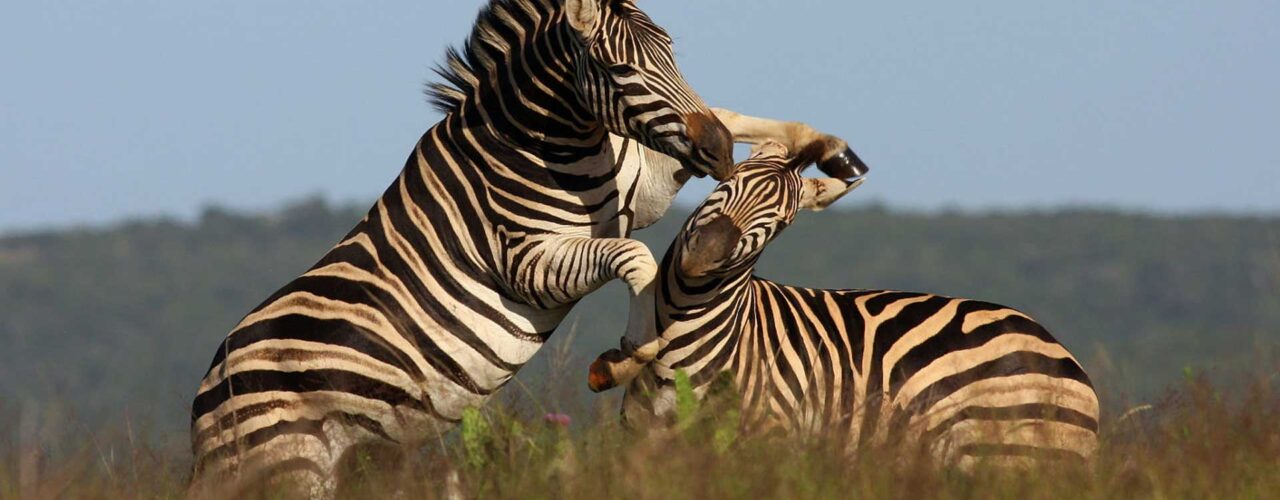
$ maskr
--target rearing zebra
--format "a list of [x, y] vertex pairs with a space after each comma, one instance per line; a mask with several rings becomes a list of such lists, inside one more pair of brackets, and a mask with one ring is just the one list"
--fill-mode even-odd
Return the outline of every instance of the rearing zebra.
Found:
[[192, 404], [193, 492], [225, 480], [297, 480], [315, 496], [330, 495], [335, 488], [334, 467], [353, 444], [378, 443], [413, 446], [453, 426], [465, 408], [478, 405], [504, 384], [541, 347], [577, 300], [615, 277], [627, 282], [634, 312], [629, 330], [651, 330], [652, 288], [657, 263], [643, 244], [626, 238], [632, 229], [649, 225], [664, 213], [675, 193], [667, 180], [652, 176], [725, 175], [732, 162], [732, 141], [757, 142], [769, 137], [822, 146], [826, 171], [839, 172], [860, 166], [843, 141], [798, 124], [756, 119], [706, 107], [677, 71], [667, 34], [627, 0], [493, 0], [480, 14], [463, 51], [450, 51], [443, 83], [429, 92], [446, 116], [422, 136], [401, 173], [360, 223], [314, 266], [251, 311], [220, 344]]
[[709, 195], [686, 223], [663, 258], [656, 287], [657, 327], [647, 338], [625, 338], [627, 354], [615, 349], [603, 354], [592, 364], [590, 385], [596, 392], [629, 381], [624, 400], [624, 417], [633, 423], [670, 415], [674, 408], [674, 377], [677, 369], [688, 373], [697, 395], [702, 396], [721, 372], [731, 373], [749, 425], [836, 436], [851, 449], [873, 444], [912, 442], [940, 460], [966, 468], [978, 461], [1026, 463], [1036, 458], [1088, 458], [1096, 447], [1098, 401], [1087, 376], [1072, 355], [1041, 326], [1019, 311], [991, 303], [920, 293], [873, 290], [823, 290], [782, 285], [752, 276], [755, 264], [767, 244], [790, 224], [799, 209], [820, 210], [859, 185], [861, 181], [803, 178], [800, 172], [811, 150], [788, 162], [786, 147], [767, 143]]

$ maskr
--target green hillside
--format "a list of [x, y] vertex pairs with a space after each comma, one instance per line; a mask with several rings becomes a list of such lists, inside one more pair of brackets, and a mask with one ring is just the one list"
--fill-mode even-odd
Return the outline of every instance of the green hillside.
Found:
[[[916, 213], [867, 207], [804, 215], [768, 250], [760, 275], [787, 283], [829, 287], [909, 289], [980, 298], [1018, 307], [1042, 321], [1080, 357], [1109, 401], [1141, 401], [1180, 378], [1186, 368], [1209, 368], [1221, 378], [1280, 359], [1280, 217], [1154, 216], [1098, 210], [1074, 210], [1028, 213]], [[25, 408], [45, 414], [68, 414], [87, 429], [124, 418], [149, 424], [150, 433], [185, 441], [188, 402], [220, 339], [246, 311], [312, 263], [359, 219], [364, 207], [334, 207], [312, 199], [264, 216], [209, 209], [193, 224], [147, 219], [101, 228], [12, 235], [0, 239], [0, 416]], [[615, 345], [625, 320], [625, 293], [615, 283], [582, 303], [564, 327], [577, 324], [570, 351], [575, 362], [556, 377], [575, 388], [585, 385], [586, 362], [598, 352]], [[661, 225], [638, 233], [660, 255], [684, 214], [672, 213]], [[545, 377], [545, 355], [521, 375], [526, 381]], [[562, 344], [569, 336], [561, 333], [551, 343]]]

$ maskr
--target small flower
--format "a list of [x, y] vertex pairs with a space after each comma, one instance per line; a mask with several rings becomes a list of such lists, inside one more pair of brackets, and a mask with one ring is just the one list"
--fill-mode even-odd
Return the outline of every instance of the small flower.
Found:
[[547, 413], [543, 418], [544, 422], [555, 426], [564, 427], [568, 427], [571, 423], [571, 418], [569, 415], [562, 413], [556, 413]]

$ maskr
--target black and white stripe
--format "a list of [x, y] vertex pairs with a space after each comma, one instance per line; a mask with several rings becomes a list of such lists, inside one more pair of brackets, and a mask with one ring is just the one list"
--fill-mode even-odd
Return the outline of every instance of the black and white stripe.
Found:
[[[627, 0], [493, 0], [482, 12], [463, 51], [451, 51], [443, 74], [448, 83], [434, 86], [429, 93], [446, 114], [414, 147], [401, 174], [370, 210], [367, 216], [309, 271], [280, 289], [246, 316], [218, 347], [192, 405], [193, 485], [220, 484], [227, 475], [237, 479], [282, 478], [301, 481], [315, 496], [333, 493], [333, 468], [352, 445], [371, 442], [412, 446], [457, 423], [465, 407], [480, 405], [538, 351], [578, 299], [615, 277], [626, 281], [640, 309], [657, 266], [644, 244], [626, 238], [637, 223], [635, 201], [647, 154], [656, 151], [674, 158], [691, 174], [723, 176], [731, 161], [731, 135], [680, 77], [667, 35]], [[647, 220], [659, 216], [666, 206], [646, 209]]]
[[1042, 326], [1018, 310], [986, 302], [922, 293], [875, 290], [825, 290], [782, 285], [751, 275], [763, 248], [785, 228], [801, 208], [821, 209], [861, 183], [801, 177], [802, 158], [788, 161], [784, 147], [768, 144], [717, 187], [689, 219], [662, 260], [656, 291], [656, 329], [649, 338], [628, 338], [626, 354], [613, 349], [592, 365], [592, 389], [601, 390], [629, 380], [623, 412], [633, 423], [673, 414], [675, 372], [684, 370], [700, 396], [722, 372], [730, 372], [741, 395], [748, 426], [780, 427], [803, 433], [821, 433], [844, 440], [850, 449], [907, 440], [946, 462], [966, 467], [980, 461], [1024, 463], [1040, 458], [1087, 458], [1097, 445], [1098, 401], [1089, 379], [1073, 356]]

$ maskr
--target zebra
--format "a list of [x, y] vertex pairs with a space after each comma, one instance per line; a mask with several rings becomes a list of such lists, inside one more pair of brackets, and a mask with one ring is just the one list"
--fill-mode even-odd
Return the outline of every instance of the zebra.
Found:
[[799, 123], [768, 120], [710, 108], [688, 86], [675, 65], [670, 37], [629, 0], [492, 0], [483, 7], [462, 50], [450, 49], [439, 72], [444, 81], [427, 88], [430, 99], [445, 114], [414, 146], [401, 172], [361, 221], [310, 269], [252, 309], [219, 344], [191, 405], [192, 493], [282, 481], [317, 497], [331, 496], [337, 486], [335, 470], [354, 446], [418, 446], [454, 426], [466, 408], [478, 406], [503, 385], [542, 346], [577, 301], [615, 277], [627, 283], [633, 314], [629, 330], [650, 330], [656, 262], [647, 247], [627, 236], [661, 218], [676, 193], [668, 188], [693, 176], [725, 177], [732, 166], [732, 142], [756, 143], [771, 138], [823, 148], [820, 168], [837, 174], [863, 165], [845, 142]]
[[779, 429], [803, 435], [833, 436], [849, 451], [906, 442], [941, 462], [967, 470], [980, 462], [1012, 465], [1040, 463], [1047, 458], [1087, 459], [1097, 447], [1099, 403], [1089, 378], [1074, 357], [1039, 324], [1020, 311], [993, 303], [924, 293], [878, 290], [826, 290], [783, 285], [752, 275], [764, 247], [789, 225], [800, 209], [821, 210], [862, 183], [862, 179], [804, 178], [800, 171], [814, 152], [810, 147], [789, 160], [787, 147], [765, 143], [712, 192], [688, 219], [663, 257], [656, 286], [656, 328], [643, 338], [624, 338], [623, 347], [602, 353], [590, 366], [589, 387], [595, 392], [626, 384], [622, 416], [631, 427], [665, 421], [674, 415], [676, 372], [686, 373], [697, 397], [704, 397], [719, 379], [728, 378], [739, 392], [746, 428]]

